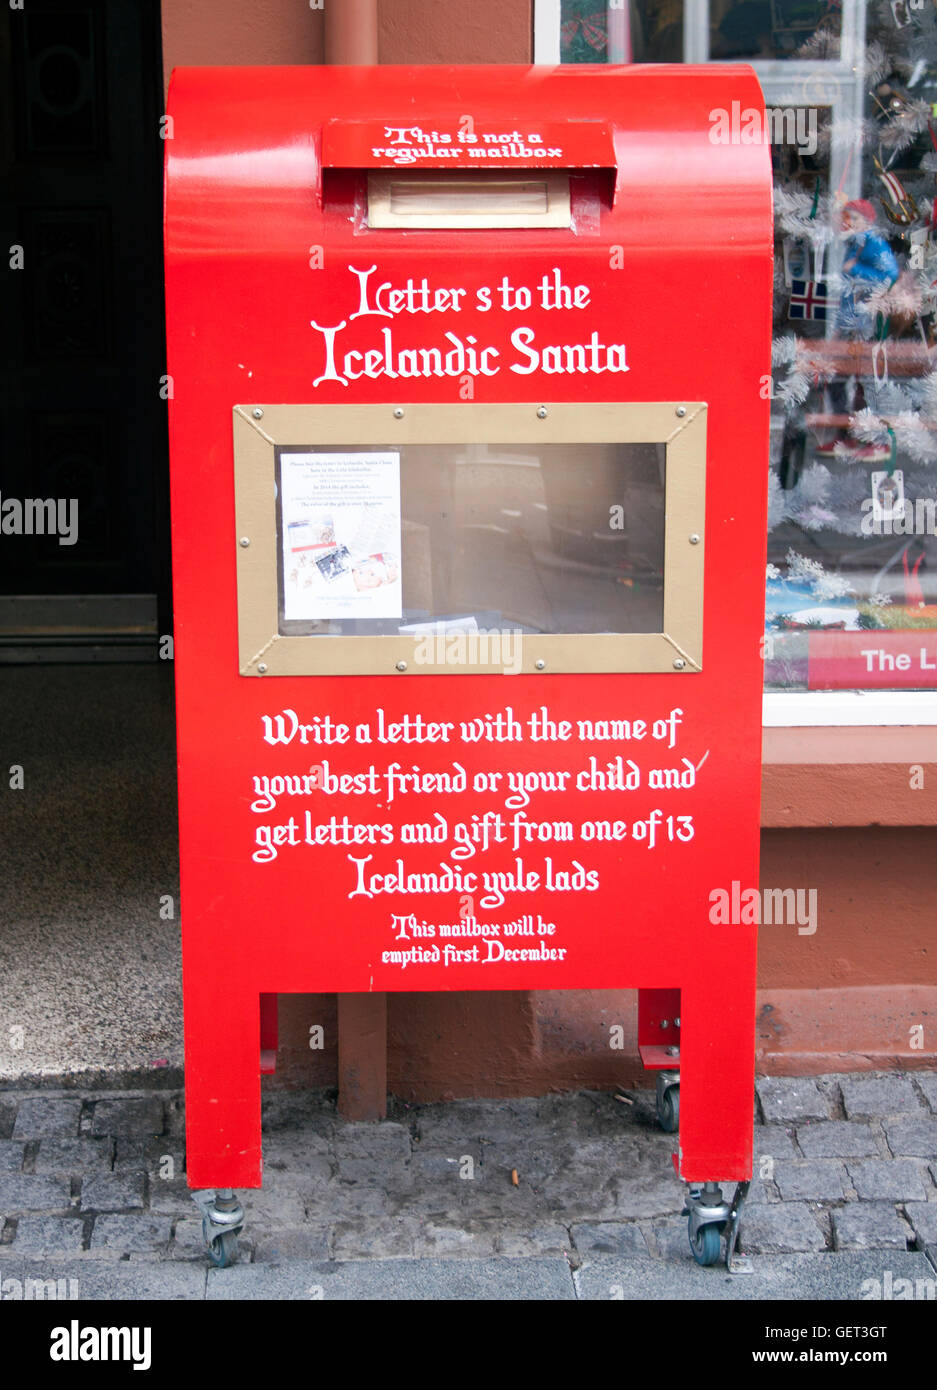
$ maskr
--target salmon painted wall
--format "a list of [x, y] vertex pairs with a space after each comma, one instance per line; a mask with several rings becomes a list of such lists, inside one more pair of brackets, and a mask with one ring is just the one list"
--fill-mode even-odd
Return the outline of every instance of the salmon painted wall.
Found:
[[[162, 0], [163, 63], [165, 84], [174, 66], [221, 65], [314, 64], [324, 62], [324, 9], [311, 7], [302, 0], [199, 0]], [[532, 0], [474, 0], [467, 4], [441, 4], [436, 0], [394, 0], [379, 6], [379, 62], [386, 64], [428, 64], [492, 62], [529, 63], [532, 50]]]

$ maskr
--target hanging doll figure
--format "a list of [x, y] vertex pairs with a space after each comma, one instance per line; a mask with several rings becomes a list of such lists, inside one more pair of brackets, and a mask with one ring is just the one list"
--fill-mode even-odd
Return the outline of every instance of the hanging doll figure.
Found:
[[845, 204], [840, 215], [841, 227], [845, 237], [844, 258], [842, 268], [843, 285], [836, 324], [837, 333], [853, 333], [865, 338], [872, 336], [874, 315], [866, 306], [866, 300], [874, 290], [891, 287], [899, 277], [898, 263], [886, 239], [875, 229], [876, 215], [874, 205], [866, 199], [858, 199]]
[[[871, 340], [876, 334], [876, 311], [868, 302], [874, 291], [891, 288], [900, 275], [898, 263], [886, 239], [875, 229], [876, 213], [873, 203], [862, 198], [844, 204], [839, 214], [839, 225], [845, 242], [841, 275], [842, 287], [835, 325], [836, 336]], [[887, 460], [891, 452], [889, 443], [861, 443], [840, 426], [835, 437], [818, 445], [816, 452], [819, 457], [847, 457], [870, 464]], [[830, 382], [827, 392], [829, 413], [841, 416], [854, 413], [866, 406], [863, 384], [841, 378]], [[877, 359], [873, 355], [873, 374]]]

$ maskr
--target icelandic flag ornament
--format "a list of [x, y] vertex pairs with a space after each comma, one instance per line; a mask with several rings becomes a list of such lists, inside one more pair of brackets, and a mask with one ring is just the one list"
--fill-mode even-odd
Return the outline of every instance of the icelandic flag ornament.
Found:
[[828, 311], [833, 306], [827, 292], [827, 283], [823, 281], [808, 281], [793, 279], [792, 283], [788, 317], [792, 320], [805, 320], [826, 321]]

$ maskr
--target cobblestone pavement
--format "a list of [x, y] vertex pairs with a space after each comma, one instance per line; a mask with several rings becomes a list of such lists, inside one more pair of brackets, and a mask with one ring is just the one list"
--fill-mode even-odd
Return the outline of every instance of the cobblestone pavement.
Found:
[[561, 1094], [540, 1098], [392, 1107], [383, 1124], [345, 1123], [324, 1093], [270, 1092], [264, 1098], [264, 1190], [241, 1193], [248, 1216], [236, 1267], [210, 1270], [202, 1242], [200, 1217], [185, 1183], [183, 1104], [180, 1092], [0, 1091], [0, 1297], [30, 1297], [27, 1280], [55, 1281], [60, 1296], [91, 1298], [543, 1297], [830, 1298], [933, 1298], [937, 1292], [937, 1072], [761, 1079], [756, 1100], [756, 1175], [742, 1225], [741, 1246], [752, 1258], [754, 1274], [729, 1276], [723, 1265], [701, 1270], [691, 1259], [681, 1212], [684, 1190], [670, 1164], [673, 1139], [656, 1126], [653, 1092]]

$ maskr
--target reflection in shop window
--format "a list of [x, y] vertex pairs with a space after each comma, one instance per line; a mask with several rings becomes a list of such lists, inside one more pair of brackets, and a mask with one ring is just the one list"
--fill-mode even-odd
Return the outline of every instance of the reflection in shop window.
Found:
[[628, 40], [630, 21], [627, 0], [565, 0], [560, 0], [560, 62], [565, 63], [620, 63], [633, 60]]
[[774, 165], [776, 228], [772, 374], [761, 387], [772, 403], [765, 657], [766, 688], [776, 690], [855, 688], [937, 688], [937, 120], [937, 9], [933, 0], [626, 0], [621, 6], [562, 4], [561, 61], [609, 61], [588, 17], [609, 36], [614, 16], [617, 50], [636, 62], [751, 61], [771, 109], [786, 114], [767, 125]]
[[[933, 500], [937, 497], [937, 384], [934, 329], [937, 258], [934, 243], [934, 204], [937, 157], [933, 104], [937, 96], [937, 18], [932, 0], [915, 8], [903, 0], [882, 0], [853, 10], [857, 37], [855, 115], [850, 119], [829, 111], [821, 122], [817, 155], [808, 162], [788, 148], [774, 149], [776, 229], [772, 427], [766, 620], [768, 689], [937, 688], [937, 563]], [[834, 16], [827, 14], [790, 55], [798, 61], [835, 53]], [[823, 64], [816, 64], [816, 85], [824, 78]]]

